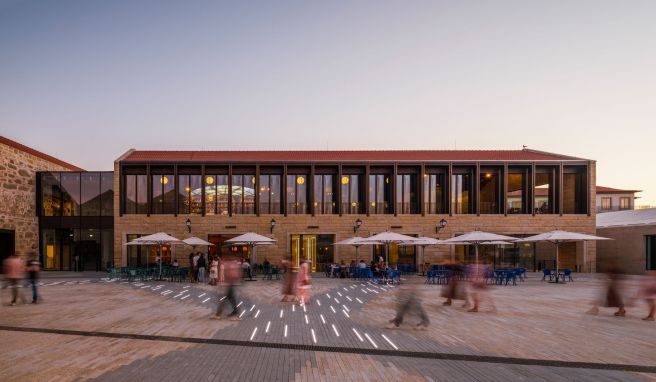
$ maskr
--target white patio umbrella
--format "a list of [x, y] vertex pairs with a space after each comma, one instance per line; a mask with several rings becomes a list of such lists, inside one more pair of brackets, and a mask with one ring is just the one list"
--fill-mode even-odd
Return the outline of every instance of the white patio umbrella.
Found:
[[192, 246], [197, 246], [201, 245], [208, 246], [212, 246], [216, 245], [212, 243], [204, 240], [197, 237], [192, 237], [182, 240], [185, 244]]
[[502, 235], [476, 230], [442, 241], [442, 244], [467, 245], [474, 245], [475, 249], [475, 264], [478, 265], [478, 249], [480, 244], [496, 244], [500, 242], [506, 243], [507, 242], [513, 242], [517, 240], [517, 238], [509, 236]]
[[548, 232], [520, 239], [516, 242], [549, 242], [555, 244], [556, 248], [556, 283], [559, 283], [558, 267], [559, 253], [559, 244], [569, 242], [587, 241], [610, 240], [612, 239], [581, 233], [558, 230], [554, 230]]
[[372, 245], [380, 244], [385, 245], [386, 251], [386, 262], [389, 266], [388, 258], [389, 250], [389, 244], [409, 243], [422, 241], [419, 238], [388, 231], [387, 231], [363, 239], [361, 242], [363, 244], [374, 244]]
[[[424, 260], [425, 256], [424, 257], [425, 248], [426, 246], [442, 244], [442, 241], [440, 240], [428, 237], [417, 237], [418, 241], [400, 243], [397, 245], [403, 246], [416, 245], [422, 248], [422, 260]], [[422, 267], [422, 275], [424, 274], [423, 269]], [[419, 264], [423, 265], [423, 261]]]
[[356, 251], [356, 262], [358, 262], [358, 257], [359, 247], [363, 245], [365, 245], [365, 243], [361, 243], [361, 241], [365, 239], [364, 238], [356, 236], [357, 237], [354, 237], [337, 242], [333, 243], [333, 245], [350, 245], [354, 247]]
[[[125, 245], [155, 245], [159, 246], [160, 254], [161, 255], [162, 246], [167, 245], [184, 245], [185, 243], [178, 239], [163, 232], [159, 232], [157, 233], [140, 237], [129, 242]], [[160, 274], [161, 276], [161, 269], [162, 263], [160, 257], [159, 267]], [[148, 261], [146, 261], [146, 269], [148, 269]]]
[[276, 240], [253, 232], [249, 232], [235, 237], [224, 242], [239, 245], [245, 245], [249, 247], [249, 251], [253, 253], [253, 263], [256, 264], [256, 259], [254, 249], [255, 246], [264, 245], [272, 245], [276, 243]]

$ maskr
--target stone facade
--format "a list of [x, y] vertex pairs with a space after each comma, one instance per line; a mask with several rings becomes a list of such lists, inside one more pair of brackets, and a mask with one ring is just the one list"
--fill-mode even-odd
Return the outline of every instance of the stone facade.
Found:
[[[182, 239], [193, 235], [207, 240], [207, 234], [228, 234], [235, 235], [252, 231], [276, 239], [278, 245], [258, 247], [256, 251], [259, 261], [265, 256], [273, 263], [279, 263], [283, 257], [290, 254], [291, 234], [335, 234], [335, 242], [354, 236], [354, 222], [359, 218], [364, 222], [356, 235], [365, 236], [387, 230], [412, 235], [428, 236], [446, 239], [458, 234], [476, 229], [503, 234], [536, 234], [556, 229], [595, 234], [595, 188], [591, 185], [588, 197], [590, 214], [578, 215], [479, 215], [397, 215], [316, 215], [259, 215], [210, 216], [190, 215], [120, 215], [120, 159], [115, 162], [114, 172], [115, 176], [114, 235], [115, 264], [127, 265], [126, 235], [131, 234], [149, 234], [161, 231]], [[595, 272], [595, 242], [577, 243], [561, 247], [560, 265], [574, 269]], [[433, 263], [450, 259], [455, 252], [452, 246], [437, 246], [425, 248], [425, 261]], [[349, 262], [355, 258], [355, 249], [349, 246], [335, 246], [334, 260]], [[538, 244], [537, 249], [538, 255], [545, 259], [555, 259], [555, 250], [551, 244]], [[369, 260], [373, 257], [371, 246], [364, 246], [359, 249], [359, 258]], [[182, 265], [186, 265], [185, 254], [191, 250], [188, 246], [176, 249], [176, 256]], [[589, 184], [595, 185], [595, 161], [590, 161], [589, 166]], [[443, 217], [449, 224], [436, 235], [435, 228]], [[185, 222], [188, 218], [192, 223], [192, 234], [187, 233]], [[278, 223], [270, 234], [270, 223], [272, 216]]]
[[628, 273], [633, 274], [643, 274], [646, 270], [646, 243], [645, 236], [650, 235], [656, 235], [656, 224], [644, 225], [597, 228], [597, 235], [614, 240], [600, 241], [597, 243], [598, 249], [598, 272], [604, 272], [613, 268], [619, 268]]
[[2, 137], [0, 137], [0, 230], [15, 231], [15, 250], [18, 255], [24, 257], [31, 251], [38, 250], [39, 235], [38, 230], [38, 219], [36, 213], [36, 179], [35, 172], [40, 171], [63, 171], [80, 170], [75, 167]]

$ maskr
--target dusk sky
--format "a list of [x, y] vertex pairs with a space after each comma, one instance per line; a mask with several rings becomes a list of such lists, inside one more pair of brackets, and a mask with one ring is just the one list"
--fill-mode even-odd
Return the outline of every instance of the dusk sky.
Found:
[[597, 160], [597, 185], [645, 190], [636, 204], [656, 204], [656, 175], [653, 168], [656, 137], [656, 1], [277, 1], [66, 1], [0, 1], [0, 134], [89, 170], [111, 170], [113, 160], [129, 149], [519, 149], [523, 146]]

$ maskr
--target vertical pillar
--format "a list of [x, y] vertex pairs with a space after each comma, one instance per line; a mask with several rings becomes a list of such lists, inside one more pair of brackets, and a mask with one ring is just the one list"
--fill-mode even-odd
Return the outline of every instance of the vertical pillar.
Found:
[[256, 163], [255, 170], [254, 196], [255, 200], [254, 199], [255, 207], [255, 213], [258, 218], [260, 215], [260, 200], [259, 196], [260, 190], [260, 165]]

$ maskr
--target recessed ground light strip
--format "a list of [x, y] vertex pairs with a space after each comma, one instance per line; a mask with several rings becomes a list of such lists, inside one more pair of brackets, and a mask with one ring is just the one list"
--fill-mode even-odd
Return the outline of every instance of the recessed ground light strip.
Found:
[[316, 345], [317, 342], [316, 337], [314, 330], [315, 329], [311, 329], [311, 333], [313, 341]]
[[383, 334], [382, 333], [382, 337], [396, 350], [398, 350], [398, 347], [388, 338]]
[[252, 341], [257, 332], [258, 328], [259, 327], [255, 327], [251, 335], [249, 340]]
[[377, 349], [378, 347], [376, 344], [367, 333], [364, 333], [365, 336], [372, 345], [373, 346]]
[[364, 342], [364, 340], [357, 330], [354, 328], [352, 328], [353, 331], [358, 338], [361, 342]]

